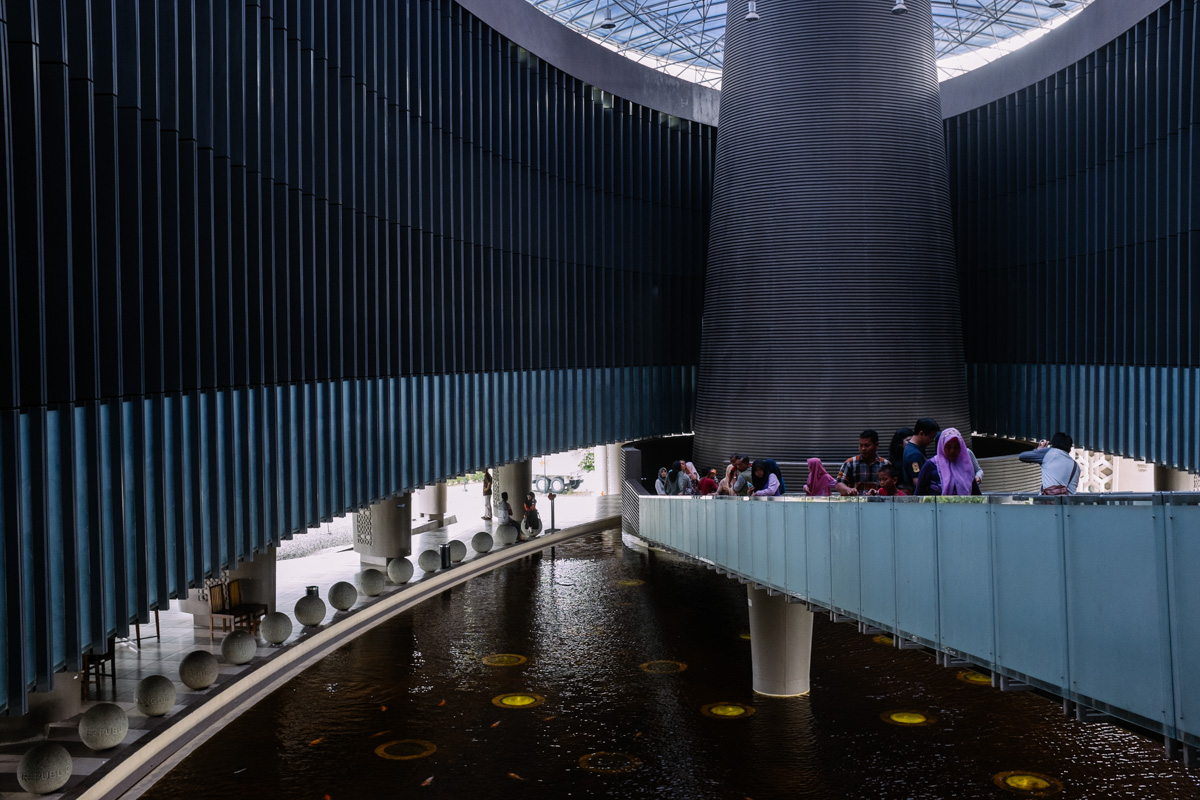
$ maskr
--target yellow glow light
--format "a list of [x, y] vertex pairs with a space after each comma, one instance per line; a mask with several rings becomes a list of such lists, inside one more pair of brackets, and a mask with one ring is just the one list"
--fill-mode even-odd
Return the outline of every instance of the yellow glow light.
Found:
[[879, 716], [884, 721], [890, 724], [907, 727], [932, 725], [936, 722], [936, 718], [922, 711], [904, 709], [885, 712]]
[[718, 702], [705, 705], [701, 709], [702, 713], [708, 716], [721, 719], [738, 719], [747, 717], [755, 713], [755, 709], [751, 706], [734, 702]]
[[497, 706], [504, 708], [531, 708], [540, 705], [545, 702], [545, 697], [530, 693], [510, 693], [508, 694], [503, 694], [493, 698], [492, 703]]
[[1055, 778], [1039, 773], [1021, 770], [997, 773], [994, 777], [994, 784], [1007, 791], [1028, 796], [1043, 797], [1055, 794], [1063, 790], [1063, 784]]

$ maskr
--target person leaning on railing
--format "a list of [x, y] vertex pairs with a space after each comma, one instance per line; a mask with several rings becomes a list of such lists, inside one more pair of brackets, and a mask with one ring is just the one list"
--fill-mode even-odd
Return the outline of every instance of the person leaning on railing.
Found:
[[1069, 455], [1074, 443], [1068, 433], [1058, 432], [1048, 441], [1042, 440], [1036, 449], [1019, 454], [1019, 460], [1028, 463], [1037, 463], [1041, 465], [1041, 495], [1066, 495], [1076, 493], [1080, 476], [1079, 464]]

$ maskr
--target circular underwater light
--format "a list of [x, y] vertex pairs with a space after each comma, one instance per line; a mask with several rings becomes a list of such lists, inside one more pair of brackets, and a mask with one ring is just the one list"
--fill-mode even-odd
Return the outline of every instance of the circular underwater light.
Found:
[[618, 585], [625, 587], [633, 587], [643, 585], [646, 581], [639, 579], [623, 579], [618, 581]]
[[1041, 797], [1055, 794], [1063, 789], [1063, 784], [1053, 777], [1030, 771], [1018, 770], [997, 773], [993, 779], [996, 786], [1007, 791], [1024, 795]]
[[595, 772], [610, 774], [628, 772], [636, 769], [641, 766], [642, 761], [636, 757], [625, 753], [600, 751], [580, 757], [579, 764], [582, 768]]
[[718, 702], [707, 704], [701, 708], [702, 713], [708, 716], [721, 719], [738, 719], [745, 718], [755, 713], [754, 707], [744, 704], [733, 702]]
[[653, 674], [672, 674], [681, 672], [687, 669], [687, 664], [678, 661], [668, 660], [653, 660], [639, 664], [639, 669], [645, 672]]
[[404, 739], [391, 741], [380, 745], [374, 751], [377, 756], [390, 760], [412, 760], [427, 757], [436, 751], [437, 747], [432, 743], [424, 740], [410, 739]]
[[923, 712], [910, 710], [895, 710], [882, 713], [879, 717], [887, 723], [904, 727], [933, 725], [936, 721], [936, 718]]
[[503, 653], [484, 656], [481, 660], [484, 665], [501, 667], [508, 666], [513, 666], [525, 663], [528, 659], [522, 655]]
[[894, 646], [894, 639], [890, 636], [880, 634], [872, 637], [872, 641], [877, 644], [888, 646]]
[[991, 686], [991, 677], [982, 673], [970, 670], [961, 670], [956, 674], [957, 679], [968, 684]]
[[500, 695], [492, 699], [492, 703], [497, 706], [510, 709], [531, 708], [540, 705], [545, 702], [545, 698], [539, 695], [530, 693], [510, 693]]

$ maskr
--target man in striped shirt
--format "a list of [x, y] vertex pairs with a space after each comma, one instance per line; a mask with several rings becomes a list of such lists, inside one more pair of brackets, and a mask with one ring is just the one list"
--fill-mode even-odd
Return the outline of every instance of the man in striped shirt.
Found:
[[835, 488], [842, 496], [853, 496], [873, 488], [877, 488], [879, 484], [879, 471], [882, 466], [890, 464], [890, 461], [878, 455], [878, 433], [874, 430], [869, 429], [861, 432], [859, 438], [859, 454], [845, 461], [837, 473]]

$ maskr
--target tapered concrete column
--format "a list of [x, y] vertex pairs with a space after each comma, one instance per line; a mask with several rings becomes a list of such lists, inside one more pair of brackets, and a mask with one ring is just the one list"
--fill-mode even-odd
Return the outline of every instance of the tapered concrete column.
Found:
[[504, 465], [494, 470], [493, 499], [493, 505], [499, 502], [502, 492], [508, 492], [510, 506], [513, 512], [513, 522], [518, 525], [523, 518], [523, 502], [525, 494], [532, 490], [532, 461], [523, 461]]
[[784, 595], [768, 596], [767, 592], [748, 586], [748, 596], [752, 658], [753, 690], [758, 693], [776, 696], [792, 696], [804, 694], [809, 691], [813, 615], [804, 605], [788, 603]]
[[392, 497], [373, 505], [366, 511], [355, 513], [355, 534], [354, 549], [360, 554], [360, 563], [385, 567], [390, 559], [407, 556], [411, 553], [412, 507], [412, 495], [406, 494], [397, 497]]
[[418, 516], [422, 522], [435, 522], [439, 525], [444, 524], [447, 507], [447, 485], [443, 482], [425, 488], [418, 491], [415, 496], [415, 500]]
[[606, 482], [605, 495], [621, 495], [623, 476], [622, 472], [621, 443], [604, 445], [605, 456]]

